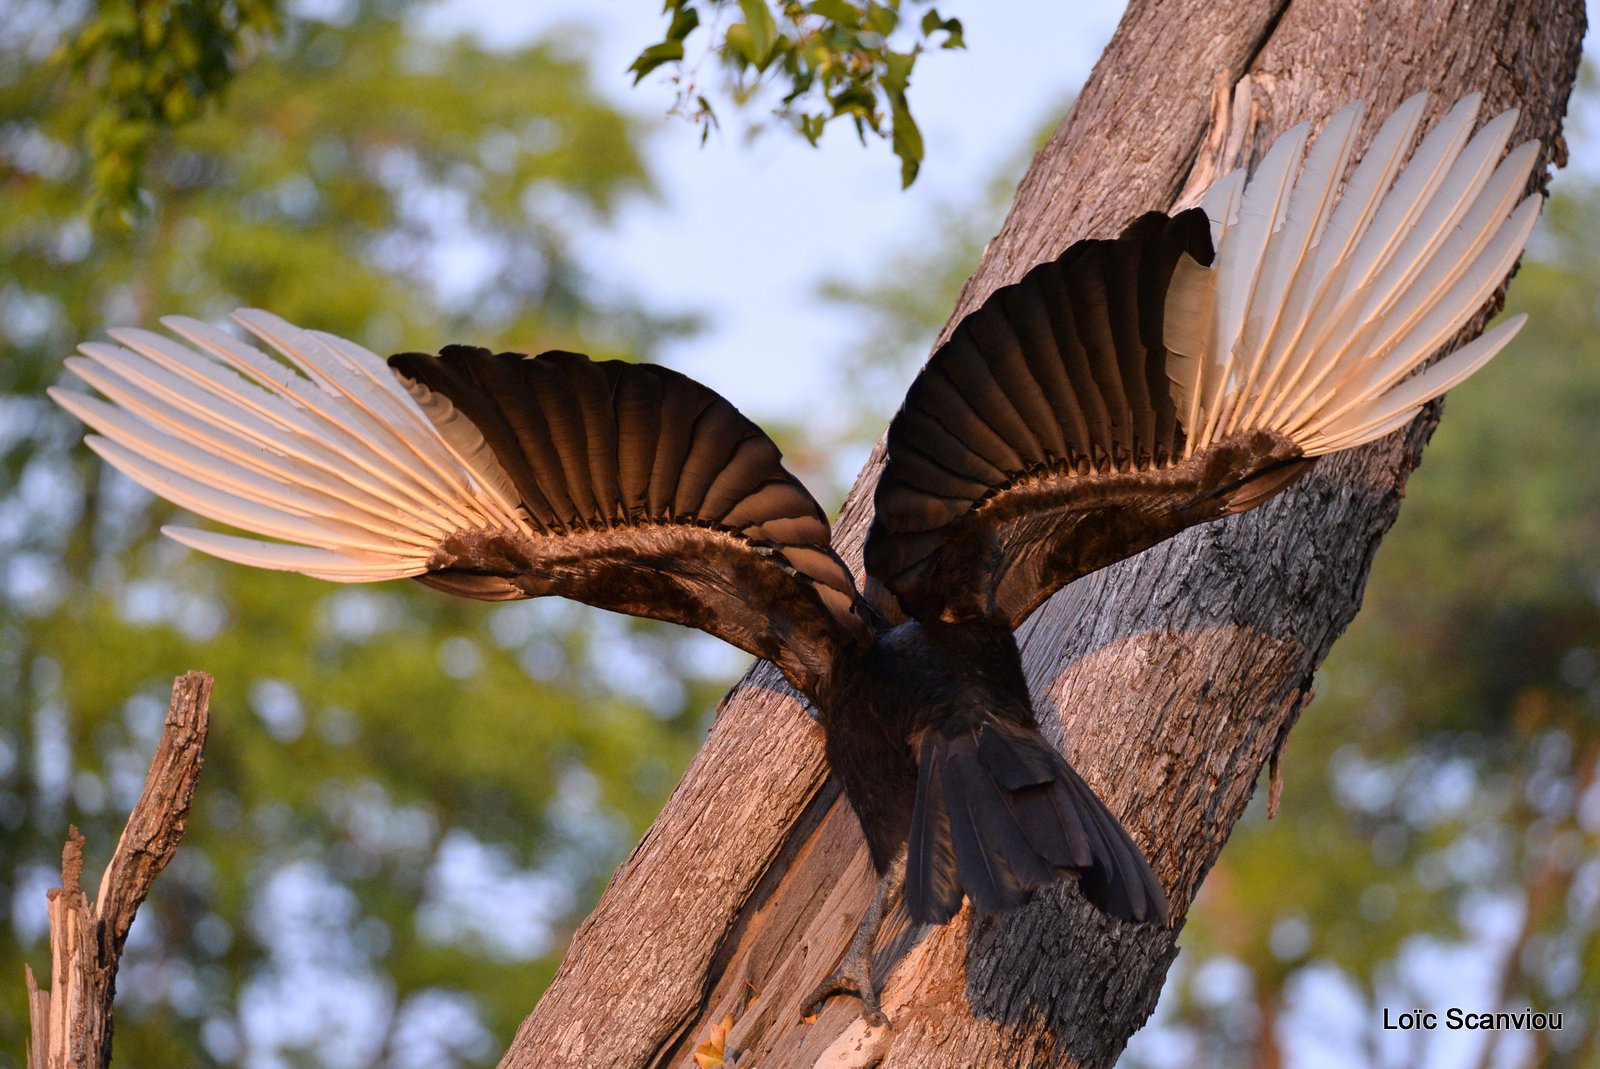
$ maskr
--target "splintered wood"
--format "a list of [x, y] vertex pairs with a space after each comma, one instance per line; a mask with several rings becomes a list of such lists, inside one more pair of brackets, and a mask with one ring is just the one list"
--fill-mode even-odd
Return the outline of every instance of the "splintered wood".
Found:
[[88, 1069], [110, 1063], [112, 1010], [116, 975], [122, 949], [136, 913], [155, 880], [173, 856], [182, 837], [201, 767], [208, 724], [212, 677], [193, 670], [175, 680], [171, 702], [151, 769], [91, 905], [82, 888], [84, 838], [72, 826], [63, 854], [62, 887], [49, 890], [51, 949], [50, 990], [40, 990], [31, 968], [25, 968], [31, 1027], [27, 1069]]

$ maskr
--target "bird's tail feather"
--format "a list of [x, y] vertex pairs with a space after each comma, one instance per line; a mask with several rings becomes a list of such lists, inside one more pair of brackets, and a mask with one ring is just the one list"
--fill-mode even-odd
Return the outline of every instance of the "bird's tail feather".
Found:
[[1000, 912], [1021, 906], [1034, 891], [1066, 878], [1078, 877], [1083, 894], [1102, 911], [1128, 921], [1169, 920], [1168, 907], [1162, 887], [1138, 847], [1107, 808], [1048, 741], [1033, 728], [981, 714], [964, 722], [929, 729], [921, 738], [918, 780], [905, 876], [908, 914], [921, 923], [944, 923], [960, 909], [964, 894], [983, 912]]
[[1482, 97], [1475, 93], [1459, 101], [1418, 145], [1402, 169], [1428, 99], [1423, 93], [1408, 100], [1385, 122], [1339, 195], [1363, 110], [1357, 102], [1331, 117], [1307, 154], [1304, 124], [1279, 138], [1246, 183], [1240, 171], [1217, 182], [1200, 202], [1212, 222], [1216, 256], [1210, 268], [1182, 259], [1168, 291], [1166, 326], [1169, 375], [1190, 454], [1231, 435], [1262, 429], [1285, 434], [1311, 457], [1365, 443], [1404, 425], [1427, 403], [1472, 373], [1512, 339], [1525, 318], [1516, 316], [1413, 376], [1481, 308], [1520, 256], [1539, 212], [1539, 196], [1523, 196], [1539, 147], [1531, 141], [1502, 156], [1518, 112], [1505, 112], [1472, 134]]

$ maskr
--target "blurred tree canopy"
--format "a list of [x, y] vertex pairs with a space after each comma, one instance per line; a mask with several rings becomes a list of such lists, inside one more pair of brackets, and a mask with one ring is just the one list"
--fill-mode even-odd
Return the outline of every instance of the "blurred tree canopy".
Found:
[[447, 1066], [491, 1059], [532, 1004], [600, 884], [655, 813], [697, 744], [713, 701], [741, 662], [713, 642], [556, 603], [469, 606], [409, 584], [344, 588], [221, 565], [156, 538], [169, 512], [83, 451], [80, 427], [42, 397], [74, 344], [113, 323], [150, 323], [167, 311], [217, 318], [238, 305], [260, 305], [389, 351], [469, 338], [500, 347], [640, 355], [692, 324], [655, 315], [628, 293], [597, 287], [570, 250], [629, 199], [651, 195], [637, 123], [598, 100], [585, 65], [558, 39], [507, 52], [415, 35], [399, 5], [361, 4], [291, 20], [229, 90], [226, 108], [201, 109], [146, 142], [142, 210], [125, 228], [92, 227], [85, 208], [104, 174], [80, 136], [107, 104], [93, 80], [63, 78], [57, 56], [102, 15], [46, 3], [21, 2], [0, 28], [0, 659], [0, 977], [0, 1066], [20, 1064], [26, 1031], [21, 962], [44, 965], [44, 905], [69, 821], [86, 832], [91, 873], [107, 858], [144, 774], [174, 674], [198, 666], [218, 677], [208, 765], [184, 847], [140, 917], [118, 989], [117, 1058], [127, 1065]]
[[162, 128], [179, 125], [196, 117], [231, 81], [240, 66], [265, 37], [278, 29], [280, 0], [102, 0], [57, 50], [56, 62], [84, 80], [99, 99], [84, 126], [84, 136], [93, 161], [96, 214], [124, 213], [138, 204], [138, 182], [154, 138]]

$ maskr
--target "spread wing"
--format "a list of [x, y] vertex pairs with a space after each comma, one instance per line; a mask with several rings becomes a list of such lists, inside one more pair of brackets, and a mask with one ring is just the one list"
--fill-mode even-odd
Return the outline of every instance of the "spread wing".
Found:
[[866, 566], [914, 618], [1001, 619], [1014, 627], [1059, 587], [1205, 521], [1254, 507], [1296, 479], [1315, 456], [1363, 444], [1407, 424], [1425, 404], [1487, 362], [1522, 325], [1518, 316], [1414, 375], [1482, 306], [1517, 260], [1537, 215], [1538, 197], [1521, 198], [1538, 146], [1525, 144], [1501, 159], [1516, 113], [1501, 115], [1470, 137], [1479, 105], [1476, 95], [1457, 103], [1401, 167], [1427, 99], [1410, 99], [1385, 123], [1339, 196], [1362, 106], [1352, 105], [1331, 118], [1308, 154], [1304, 125], [1280, 137], [1248, 181], [1241, 171], [1225, 177], [1190, 212], [1145, 215], [1114, 240], [1083, 241], [991, 296], [930, 359], [890, 427], [886, 466], [875, 493], [876, 515], [866, 545]]
[[814, 696], [841, 645], [865, 638], [850, 574], [830, 548], [826, 517], [761, 430], [708, 388], [667, 369], [554, 352], [533, 358], [453, 346], [438, 357], [404, 353], [388, 362], [341, 338], [305, 331], [261, 312], [242, 312], [237, 321], [284, 356], [287, 364], [204, 323], [175, 317], [164, 323], [189, 346], [146, 331], [113, 331], [119, 345], [87, 344], [67, 366], [109, 400], [56, 389], [51, 396], [97, 431], [89, 446], [143, 486], [201, 515], [273, 541], [184, 527], [164, 529], [175, 540], [223, 559], [348, 583], [410, 577], [451, 593], [490, 601], [554, 594], [617, 611], [695, 626], [776, 664], [797, 688]]

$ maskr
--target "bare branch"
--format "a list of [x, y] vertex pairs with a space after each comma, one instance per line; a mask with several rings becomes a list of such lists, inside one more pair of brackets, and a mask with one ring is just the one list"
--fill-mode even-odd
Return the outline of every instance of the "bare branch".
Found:
[[94, 911], [102, 927], [103, 955], [114, 959], [119, 954], [135, 914], [159, 874], [170, 861], [185, 830], [190, 806], [203, 762], [203, 750], [208, 724], [212, 679], [207, 673], [191, 671], [176, 679], [164, 729], [145, 784], [101, 882]]
[[151, 769], [101, 882], [95, 905], [91, 907], [82, 889], [84, 839], [73, 826], [63, 852], [62, 886], [48, 892], [52, 963], [50, 991], [39, 990], [31, 968], [25, 969], [32, 1037], [28, 1055], [28, 1069], [64, 1069], [107, 1065], [110, 1061], [115, 980], [123, 946], [138, 909], [181, 841], [203, 761], [212, 679], [208, 674], [191, 671], [175, 680], [171, 702]]

